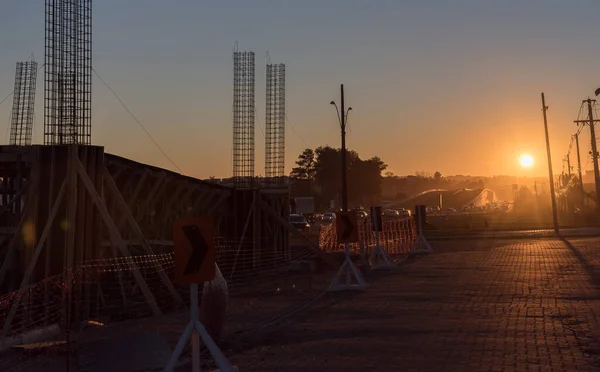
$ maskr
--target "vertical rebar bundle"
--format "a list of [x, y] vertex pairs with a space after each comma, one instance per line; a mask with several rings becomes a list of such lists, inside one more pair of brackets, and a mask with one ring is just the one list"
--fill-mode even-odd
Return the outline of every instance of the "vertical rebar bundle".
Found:
[[285, 64], [267, 64], [266, 69], [266, 105], [265, 122], [266, 126], [265, 139], [265, 174], [268, 186], [276, 186], [284, 183], [285, 151], [285, 121], [286, 117], [285, 110]]
[[13, 95], [13, 103], [11, 117], [11, 127], [9, 145], [27, 146], [31, 145], [34, 116], [35, 96], [37, 73], [37, 62], [33, 61], [17, 62], [16, 66], [15, 81]]
[[46, 0], [45, 61], [44, 108], [44, 144], [91, 144], [91, 83], [92, 62], [91, 23], [92, 17], [91, 0]]
[[233, 101], [233, 174], [235, 187], [242, 188], [247, 188], [252, 186], [252, 181], [254, 177], [254, 172], [255, 140], [254, 136], [255, 124], [255, 56], [253, 52], [241, 52], [235, 51], [233, 56], [234, 60], [234, 78]]

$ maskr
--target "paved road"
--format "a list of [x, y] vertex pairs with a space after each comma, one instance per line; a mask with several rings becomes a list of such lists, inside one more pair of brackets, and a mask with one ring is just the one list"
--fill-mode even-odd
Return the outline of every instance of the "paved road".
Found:
[[[473, 230], [436, 230], [427, 232], [430, 240], [465, 239], [481, 238], [504, 239], [535, 238], [548, 238], [546, 237], [556, 238], [557, 236], [553, 229], [529, 229], [531, 230], [508, 231], [501, 230], [497, 231], [491, 230], [485, 230], [481, 231]], [[600, 228], [594, 227], [586, 227], [582, 228], [560, 228], [560, 236], [568, 238], [587, 237], [595, 237], [600, 236]]]
[[314, 308], [284, 325], [274, 329], [231, 358], [245, 371], [362, 371], [372, 370], [393, 371], [600, 371], [600, 239], [580, 238], [566, 243], [557, 239], [509, 241], [477, 240], [434, 242], [435, 253], [405, 265], [395, 272], [372, 278], [370, 290], [362, 293], [329, 294]]

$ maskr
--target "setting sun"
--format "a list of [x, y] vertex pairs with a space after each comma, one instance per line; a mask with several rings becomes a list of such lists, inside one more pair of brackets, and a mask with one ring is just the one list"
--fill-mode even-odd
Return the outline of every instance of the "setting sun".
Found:
[[521, 166], [525, 168], [529, 168], [532, 167], [534, 162], [532, 157], [531, 156], [527, 154], [523, 154], [520, 158], [520, 162]]

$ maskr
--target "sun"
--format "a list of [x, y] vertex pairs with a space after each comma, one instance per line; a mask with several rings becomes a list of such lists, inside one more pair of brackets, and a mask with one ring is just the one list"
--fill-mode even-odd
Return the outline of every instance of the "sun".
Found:
[[534, 162], [533, 158], [529, 155], [528, 154], [524, 154], [522, 155], [521, 155], [519, 160], [522, 167], [527, 168], [529, 168], [533, 166]]

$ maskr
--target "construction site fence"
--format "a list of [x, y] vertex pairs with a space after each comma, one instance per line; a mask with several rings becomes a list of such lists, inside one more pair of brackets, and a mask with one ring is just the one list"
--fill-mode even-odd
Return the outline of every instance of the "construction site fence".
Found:
[[[381, 230], [377, 234], [374, 230], [370, 219], [367, 218], [358, 220], [358, 242], [348, 244], [352, 255], [361, 255], [375, 246], [378, 238], [380, 244], [390, 256], [396, 256], [409, 253], [416, 236], [416, 226], [413, 218], [407, 217], [406, 218], [386, 220], [383, 221]], [[345, 251], [345, 245], [337, 241], [336, 222], [325, 225], [322, 225], [319, 232], [319, 246], [322, 251], [330, 253]]]
[[[50, 364], [63, 363], [67, 354], [78, 363], [71, 366], [73, 371], [96, 370], [102, 358], [96, 359], [85, 353], [90, 343], [104, 340], [108, 344], [116, 339], [149, 332], [160, 335], [172, 349], [190, 316], [186, 313], [189, 304], [189, 286], [174, 286], [182, 301], [175, 301], [168, 284], [173, 276], [174, 254], [170, 249], [163, 253], [109, 258], [83, 262], [71, 271], [53, 276], [0, 296], [0, 371], [47, 370]], [[335, 269], [318, 261], [318, 249], [309, 245], [269, 246], [271, 239], [260, 242], [247, 239], [216, 237], [217, 263], [227, 286], [227, 301], [225, 334], [248, 332], [271, 322], [307, 303], [325, 290]], [[155, 318], [140, 286], [139, 273], [164, 316]], [[29, 344], [41, 340], [53, 342], [35, 347], [35, 355], [24, 349], [16, 354], [11, 346]]]

